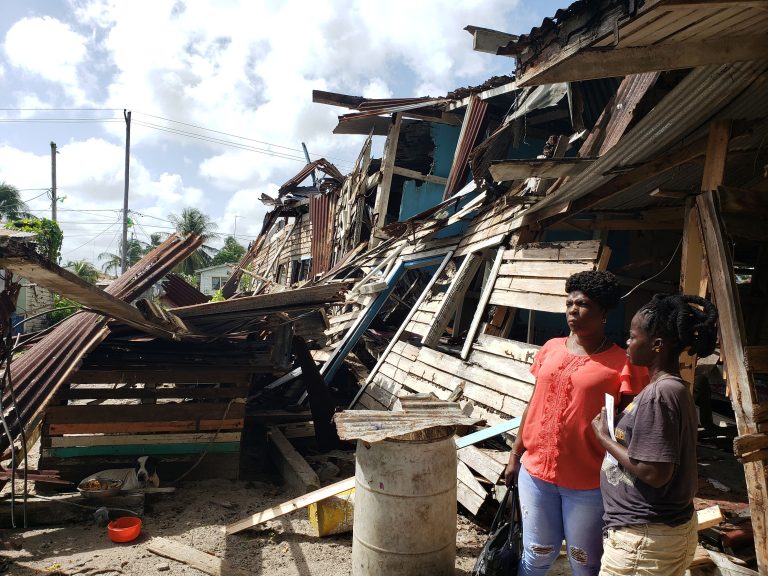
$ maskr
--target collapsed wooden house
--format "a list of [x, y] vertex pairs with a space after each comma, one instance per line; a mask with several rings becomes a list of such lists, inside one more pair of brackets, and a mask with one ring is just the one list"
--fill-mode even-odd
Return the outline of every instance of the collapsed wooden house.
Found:
[[[539, 344], [564, 332], [564, 279], [573, 272], [595, 268], [613, 270], [629, 293], [607, 327], [610, 337], [621, 343], [631, 314], [655, 292], [685, 292], [713, 297], [721, 313], [721, 388], [712, 391], [719, 406], [729, 405], [738, 431], [733, 450], [744, 466], [758, 568], [768, 571], [768, 493], [766, 489], [768, 394], [766, 387], [768, 336], [765, 212], [768, 119], [766, 42], [768, 29], [764, 2], [695, 3], [674, 1], [625, 2], [577, 2], [522, 37], [470, 26], [476, 49], [518, 59], [516, 79], [505, 78], [439, 98], [375, 100], [317, 91], [313, 101], [348, 108], [334, 132], [387, 136], [381, 163], [366, 160], [370, 144], [365, 144], [354, 173], [341, 185], [346, 191], [377, 188], [367, 204], [354, 193], [343, 202], [365, 225], [335, 224], [336, 229], [370, 231], [351, 242], [332, 244], [329, 273], [307, 279], [320, 284], [357, 277], [345, 303], [329, 320], [330, 336], [314, 353], [327, 383], [380, 316], [381, 307], [402, 284], [402, 270], [419, 270], [423, 290], [411, 292], [407, 314], [389, 322], [388, 345], [369, 347], [373, 361], [354, 369], [362, 385], [351, 406], [389, 410], [402, 395], [431, 392], [440, 398], [458, 398], [468, 413], [493, 422], [520, 415], [533, 389], [528, 369]], [[478, 450], [459, 467], [460, 502], [471, 512], [478, 512], [488, 497], [487, 482], [498, 482], [504, 459]], [[681, 358], [684, 375], [693, 383], [697, 358]], [[368, 239], [367, 252], [355, 251], [355, 241]]]
[[[6, 387], [2, 398], [6, 433], [0, 441], [1, 449], [18, 464], [21, 453], [41, 439], [39, 470], [57, 470], [57, 476], [26, 471], [26, 478], [42, 482], [75, 483], [102, 468], [131, 467], [138, 455], [159, 455], [164, 478], [195, 477], [239, 478], [242, 438], [248, 417], [268, 421], [245, 408], [253, 381], [271, 380], [291, 369], [294, 341], [315, 330], [307, 318], [328, 303], [341, 300], [348, 285], [319, 286], [284, 295], [252, 296], [231, 301], [191, 304], [167, 310], [140, 296], [201, 244], [200, 237], [170, 237], [109, 286], [106, 292], [94, 287], [37, 254], [31, 246], [5, 235], [0, 243], [0, 267], [41, 284], [82, 304], [85, 309], [38, 335], [37, 340], [23, 343], [26, 353], [11, 363], [10, 359], [19, 349], [5, 350]], [[169, 293], [184, 302], [206, 300], [190, 286], [177, 287]], [[0, 478], [3, 482], [21, 471], [3, 469]], [[184, 282], [172, 276], [165, 286]], [[22, 439], [18, 448], [10, 441], [18, 436]]]
[[[347, 108], [334, 133], [368, 135], [352, 172], [345, 177], [326, 160], [310, 163], [282, 187], [277, 199], [263, 198], [271, 207], [261, 232], [223, 289], [227, 302], [179, 304], [161, 324], [125, 311], [111, 312], [132, 329], [81, 339], [52, 386], [46, 387], [46, 456], [62, 459], [73, 445], [66, 432], [104, 434], [107, 417], [91, 423], [87, 409], [72, 401], [120, 396], [151, 399], [159, 408], [131, 407], [139, 416], [109, 414], [112, 421], [144, 422], [125, 443], [147, 442], [159, 422], [183, 421], [186, 428], [162, 433], [195, 434], [192, 444], [235, 441], [240, 427], [220, 425], [244, 414], [235, 402], [248, 382], [257, 394], [272, 393], [301, 377], [307, 389], [296, 402], [310, 401], [315, 433], [330, 426], [327, 396], [316, 397], [342, 370], [359, 384], [348, 407], [389, 411], [406, 395], [429, 393], [459, 402], [466, 414], [493, 424], [519, 417], [532, 393], [531, 361], [542, 342], [564, 333], [564, 281], [573, 271], [611, 269], [629, 292], [607, 327], [610, 338], [621, 343], [631, 314], [655, 292], [683, 292], [711, 296], [720, 310], [722, 377], [710, 400], [732, 411], [738, 432], [733, 449], [745, 469], [757, 566], [768, 571], [768, 492], [765, 485], [768, 450], [768, 345], [766, 220], [768, 111], [767, 2], [598, 1], [577, 2], [521, 37], [468, 25], [476, 50], [517, 58], [517, 74], [439, 97], [376, 100], [315, 91], [314, 102]], [[494, 502], [490, 489], [502, 476], [506, 455], [500, 445], [466, 448], [459, 453], [459, 503], [473, 515]], [[172, 343], [179, 322], [194, 334], [231, 343], [245, 333], [270, 333], [265, 340], [247, 341], [242, 353], [221, 349], [232, 373], [217, 374], [212, 387], [200, 382], [208, 354]], [[186, 363], [192, 354], [201, 364], [195, 374], [160, 374], [157, 366], [138, 361], [147, 354]], [[120, 372], [119, 382], [145, 382], [143, 391], [66, 388], [66, 383], [116, 381], [115, 362], [132, 370]], [[185, 406], [178, 417], [160, 401], [173, 396], [213, 401], [207, 410]], [[292, 353], [285, 345], [292, 332], [303, 335], [309, 347]], [[371, 158], [372, 136], [387, 136], [382, 159]], [[697, 358], [681, 358], [685, 375], [693, 384]], [[146, 387], [172, 379], [195, 388]], [[258, 369], [244, 357], [265, 359]], [[271, 374], [254, 382], [254, 372]]]

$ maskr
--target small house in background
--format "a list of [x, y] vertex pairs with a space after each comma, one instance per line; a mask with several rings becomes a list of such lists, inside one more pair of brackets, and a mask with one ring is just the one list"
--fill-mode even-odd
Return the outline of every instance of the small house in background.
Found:
[[199, 275], [200, 279], [199, 284], [201, 292], [209, 297], [222, 288], [231, 275], [236, 264], [221, 264], [197, 270], [194, 272]]

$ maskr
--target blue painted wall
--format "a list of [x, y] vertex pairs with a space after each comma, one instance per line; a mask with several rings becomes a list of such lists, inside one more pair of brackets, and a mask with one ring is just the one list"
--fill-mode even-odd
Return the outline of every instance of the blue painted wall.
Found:
[[[404, 185], [399, 215], [399, 220], [403, 221], [441, 202], [444, 190], [444, 186], [426, 182], [407, 180]], [[436, 176], [447, 177], [450, 171], [460, 131], [459, 127], [443, 124], [431, 123], [430, 128], [430, 133], [435, 146], [434, 151], [434, 168], [432, 173]]]

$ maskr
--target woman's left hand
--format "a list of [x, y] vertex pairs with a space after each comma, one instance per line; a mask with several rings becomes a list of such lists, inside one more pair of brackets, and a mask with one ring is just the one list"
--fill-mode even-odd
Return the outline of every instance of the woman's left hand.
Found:
[[608, 428], [607, 419], [607, 414], [606, 409], [604, 406], [597, 415], [592, 421], [592, 427], [595, 433], [598, 438], [602, 437], [606, 438], [610, 437], [610, 433]]

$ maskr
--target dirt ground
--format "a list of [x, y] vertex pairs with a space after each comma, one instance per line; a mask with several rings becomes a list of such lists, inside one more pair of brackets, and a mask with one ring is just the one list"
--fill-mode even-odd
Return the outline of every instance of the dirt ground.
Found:
[[[128, 544], [115, 544], [109, 540], [106, 529], [89, 520], [43, 529], [1, 530], [3, 538], [17, 541], [23, 548], [13, 551], [0, 550], [0, 575], [29, 576], [41, 574], [75, 576], [150, 576], [157, 573], [166, 576], [197, 576], [204, 573], [183, 563], [157, 556], [148, 550], [147, 544], [152, 537], [164, 537], [226, 560], [234, 566], [254, 575], [285, 576], [338, 576], [351, 574], [351, 533], [321, 538], [313, 536], [305, 509], [262, 524], [257, 528], [227, 538], [223, 529], [225, 525], [300, 495], [281, 485], [258, 481], [207, 480], [203, 481], [184, 481], [175, 493], [150, 495], [146, 501], [142, 533], [138, 540]], [[739, 466], [733, 466], [733, 457], [719, 450], [699, 446], [699, 463], [700, 477], [698, 508], [718, 503], [724, 510], [737, 511], [746, 507], [743, 474]], [[459, 513], [457, 517], [457, 549], [456, 576], [468, 576], [488, 534]], [[571, 574], [566, 558], [562, 555], [550, 571], [550, 576], [567, 576]], [[22, 486], [17, 482], [17, 494]]]
[[[11, 561], [5, 565], [5, 573], [20, 576], [43, 574], [58, 574], [86, 576], [103, 576], [120, 575], [145, 576], [157, 573], [172, 576], [196, 576], [203, 573], [182, 563], [157, 556], [147, 550], [147, 543], [154, 535], [168, 538], [222, 558], [254, 575], [287, 576], [339, 576], [351, 573], [351, 534], [319, 538], [312, 535], [305, 510], [266, 523], [257, 529], [226, 537], [222, 526], [298, 495], [279, 486], [265, 483], [211, 480], [185, 483], [173, 494], [152, 496], [144, 516], [142, 534], [138, 540], [128, 544], [114, 544], [108, 538], [106, 530], [91, 523], [72, 524], [55, 528], [5, 532], [5, 536], [19, 539], [23, 550], [0, 552], [0, 573], [3, 573], [3, 561]], [[457, 518], [458, 533], [456, 575], [468, 576], [487, 535], [460, 514]], [[563, 575], [571, 573], [562, 570], [563, 558], [550, 574]]]

